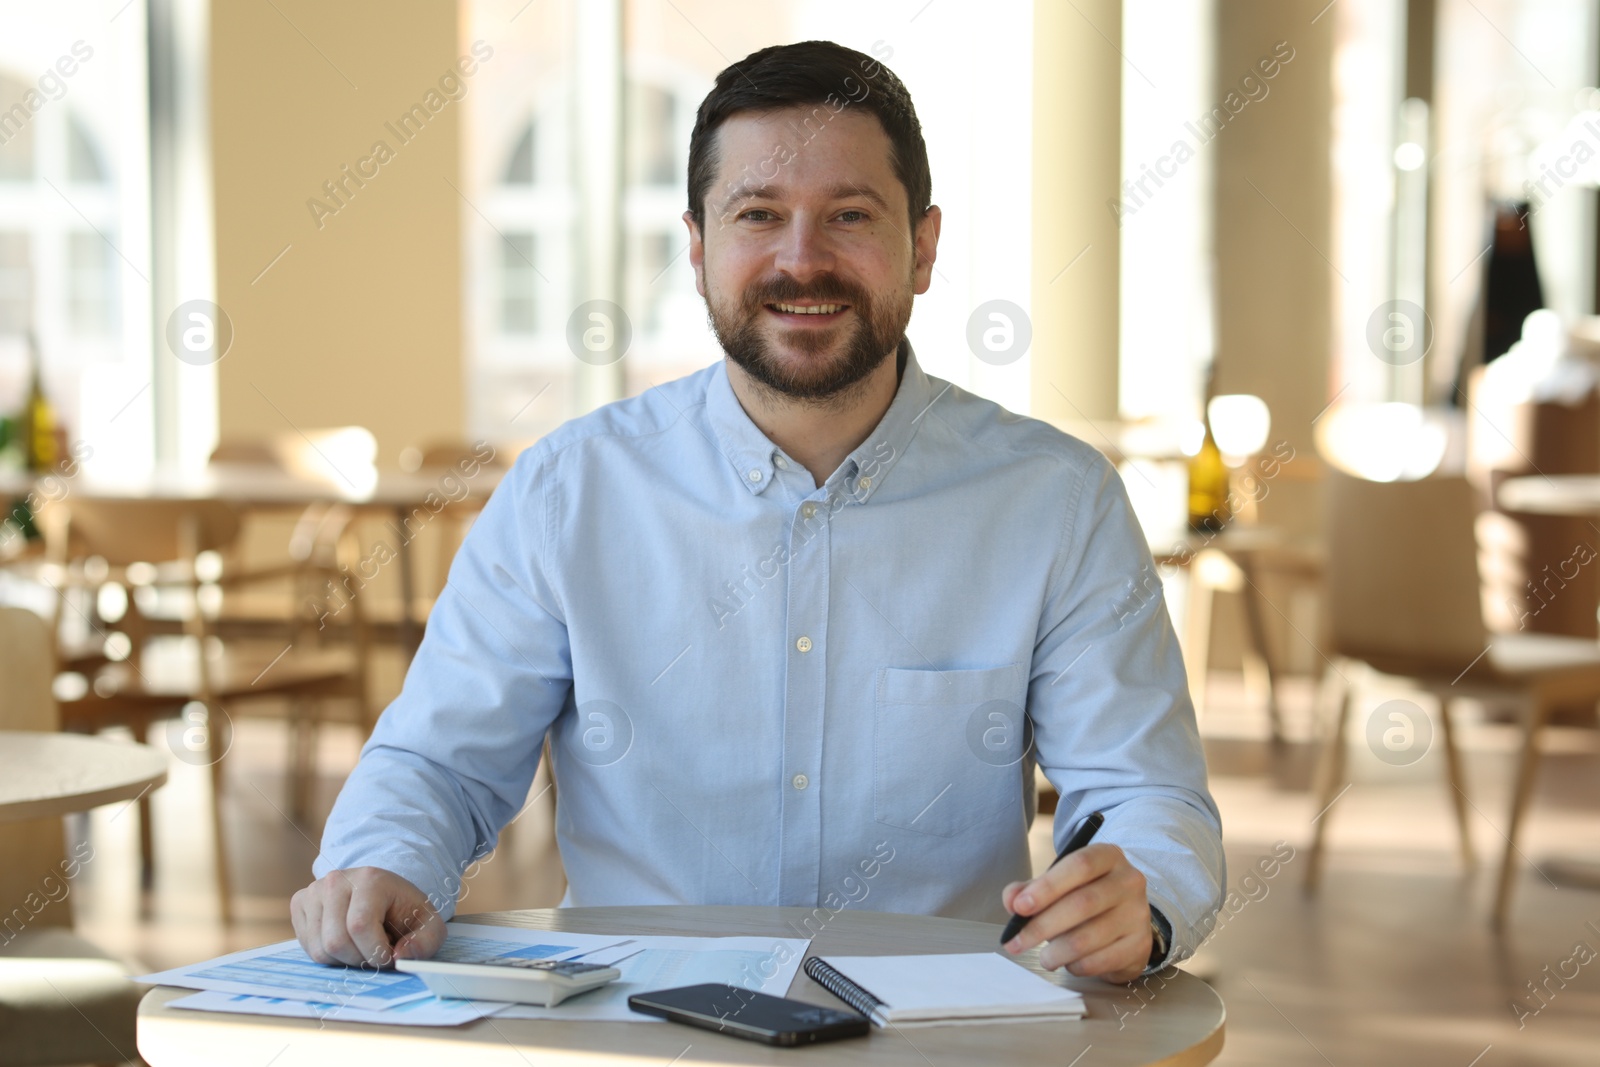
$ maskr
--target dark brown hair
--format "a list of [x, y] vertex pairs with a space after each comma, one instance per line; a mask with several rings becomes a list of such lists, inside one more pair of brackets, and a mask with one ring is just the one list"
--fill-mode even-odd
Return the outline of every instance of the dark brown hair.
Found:
[[[806, 105], [817, 105], [805, 122], [814, 137], [834, 114], [853, 106], [876, 116], [890, 143], [890, 162], [907, 195], [913, 229], [931, 204], [931, 178], [925, 143], [910, 95], [896, 75], [874, 57], [829, 41], [809, 41], [760, 49], [723, 70], [699, 108], [690, 143], [688, 167], [688, 206], [696, 225], [703, 228], [706, 200], [718, 170], [716, 131], [729, 117], [742, 112], [765, 112]], [[887, 58], [893, 51], [878, 41], [873, 51]]]

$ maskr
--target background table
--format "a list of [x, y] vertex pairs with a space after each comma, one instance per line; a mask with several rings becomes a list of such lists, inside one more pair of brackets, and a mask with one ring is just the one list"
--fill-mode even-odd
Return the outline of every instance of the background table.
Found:
[[[385, 1067], [444, 1064], [525, 1067], [532, 1063], [732, 1064], [827, 1063], [904, 1065], [908, 1067], [965, 1064], [1071, 1064], [1091, 1044], [1093, 1067], [1158, 1064], [1179, 1067], [1209, 1063], [1223, 1046], [1224, 1006], [1215, 992], [1200, 980], [1181, 972], [1168, 982], [1151, 981], [1142, 998], [1131, 988], [1057, 974], [1048, 977], [1086, 994], [1089, 1017], [1080, 1021], [874, 1030], [868, 1038], [842, 1041], [812, 1050], [783, 1049], [670, 1023], [595, 1023], [486, 1019], [455, 1028], [393, 1027], [190, 1011], [166, 1006], [191, 991], [162, 987], [147, 993], [138, 1012], [138, 1049], [152, 1067], [273, 1062], [274, 1067], [382, 1062]], [[604, 933], [801, 936], [803, 920], [812, 916], [811, 955], [988, 952], [997, 946], [999, 926], [958, 920], [846, 910], [835, 915], [798, 908], [724, 907], [553, 908], [462, 917], [483, 924]], [[840, 1006], [831, 995], [799, 972], [787, 995], [813, 1003]], [[1039, 974], [1036, 951], [1022, 957]]]
[[62, 815], [121, 800], [133, 800], [166, 781], [168, 762], [164, 754], [146, 745], [72, 734], [24, 731], [0, 731], [0, 822]]
[[1589, 517], [1600, 515], [1600, 475], [1538, 475], [1509, 478], [1500, 484], [1496, 493], [1496, 501], [1502, 510], [1532, 514]]
[[[249, 508], [301, 508], [320, 503], [342, 503], [361, 513], [384, 515], [394, 524], [399, 571], [401, 606], [400, 632], [407, 663], [420, 642], [421, 622], [414, 616], [415, 574], [410, 537], [401, 532], [415, 512], [426, 507], [430, 496], [449, 499], [445, 478], [450, 477], [466, 491], [451, 506], [482, 507], [506, 472], [486, 465], [470, 478], [451, 469], [405, 473], [368, 469], [315, 478], [263, 465], [217, 462], [197, 471], [163, 468], [139, 477], [111, 478], [81, 474], [70, 480], [69, 495], [85, 499], [221, 501]], [[35, 490], [43, 476], [31, 472], [0, 471], [0, 496], [7, 500], [22, 498]], [[59, 487], [45, 495], [46, 505], [60, 493]]]

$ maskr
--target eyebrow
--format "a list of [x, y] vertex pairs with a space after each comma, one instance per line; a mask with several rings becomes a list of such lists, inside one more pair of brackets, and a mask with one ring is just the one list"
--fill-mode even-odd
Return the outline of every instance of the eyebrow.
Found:
[[[787, 192], [783, 186], [767, 183], [757, 185], [747, 185], [737, 188], [723, 204], [721, 214], [725, 214], [733, 205], [743, 200], [756, 199], [782, 200]], [[827, 199], [838, 200], [860, 197], [874, 204], [886, 212], [891, 209], [885, 198], [870, 187], [846, 184], [833, 186], [827, 193]]]

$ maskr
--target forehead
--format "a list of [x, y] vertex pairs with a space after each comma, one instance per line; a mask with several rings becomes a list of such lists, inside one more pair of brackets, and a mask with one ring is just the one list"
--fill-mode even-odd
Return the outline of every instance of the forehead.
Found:
[[906, 198], [890, 161], [891, 142], [875, 115], [852, 104], [835, 113], [828, 105], [818, 104], [767, 112], [742, 112], [729, 117], [717, 130], [718, 178], [707, 199], [713, 206], [751, 185], [775, 187], [796, 196], [844, 185], [858, 185], [873, 189], [892, 203]]

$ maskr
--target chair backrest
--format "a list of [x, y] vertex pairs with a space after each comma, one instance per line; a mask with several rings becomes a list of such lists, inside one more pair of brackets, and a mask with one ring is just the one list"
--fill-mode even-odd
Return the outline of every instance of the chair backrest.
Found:
[[[6, 858], [0, 866], [0, 905], [9, 910], [0, 912], [0, 948], [23, 930], [36, 926], [72, 927], [72, 912], [62, 873], [65, 854], [62, 819], [51, 817], [0, 824], [0, 855]], [[47, 622], [28, 609], [0, 606], [0, 729], [54, 732], [59, 729], [59, 712], [52, 693], [54, 654]]]
[[58, 561], [98, 555], [114, 567], [137, 563], [158, 563], [186, 559], [199, 552], [226, 549], [234, 543], [240, 531], [240, 514], [233, 505], [218, 501], [157, 500], [95, 500], [71, 497], [41, 512], [41, 524], [53, 558]]
[[299, 431], [289, 431], [266, 438], [225, 440], [218, 443], [209, 460], [216, 464], [241, 464], [270, 466], [302, 477], [342, 484], [347, 480], [346, 471], [371, 468], [376, 460], [377, 442], [370, 430], [359, 425]]
[[1330, 469], [1326, 483], [1327, 577], [1334, 651], [1393, 670], [1458, 672], [1465, 669], [1485, 648], [1487, 638], [1482, 616], [1472, 487], [1463, 476], [1442, 476], [1407, 482], [1378, 483]]
[[265, 439], [233, 439], [220, 441], [210, 454], [208, 462], [215, 464], [243, 464], [269, 466], [281, 469], [284, 465], [271, 440]]
[[16, 607], [0, 607], [0, 730], [55, 731], [59, 729], [59, 714], [52, 692], [54, 653], [48, 623], [33, 611]]
[[420, 447], [420, 469], [428, 471], [438, 468], [456, 467], [463, 463], [474, 463], [493, 469], [508, 468], [520, 450], [520, 445], [513, 448], [502, 445], [489, 446], [482, 442], [471, 442], [464, 440], [437, 440]]

